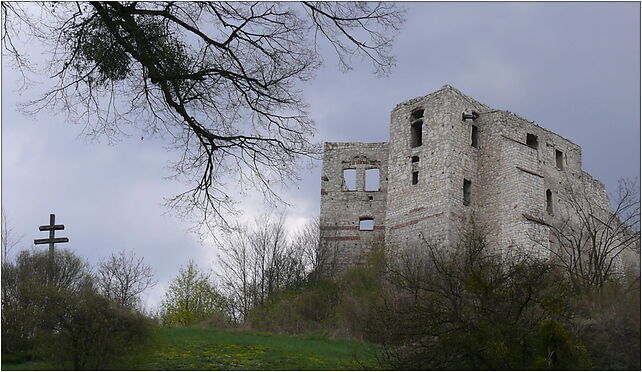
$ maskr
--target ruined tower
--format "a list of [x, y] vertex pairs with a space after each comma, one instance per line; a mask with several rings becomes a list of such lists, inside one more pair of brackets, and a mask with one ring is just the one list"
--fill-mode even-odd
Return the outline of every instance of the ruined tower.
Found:
[[446, 245], [452, 242], [472, 216], [487, 230], [490, 243], [507, 254], [519, 250], [542, 256], [549, 253], [549, 226], [559, 211], [558, 194], [563, 182], [580, 183], [595, 203], [609, 210], [609, 201], [603, 185], [581, 169], [581, 148], [568, 140], [510, 112], [493, 109], [446, 85], [436, 92], [398, 104], [391, 112], [389, 143], [325, 143], [322, 173], [320, 226], [322, 246], [334, 252], [342, 264], [357, 263], [375, 242], [383, 242], [390, 247], [418, 240], [426, 240]]

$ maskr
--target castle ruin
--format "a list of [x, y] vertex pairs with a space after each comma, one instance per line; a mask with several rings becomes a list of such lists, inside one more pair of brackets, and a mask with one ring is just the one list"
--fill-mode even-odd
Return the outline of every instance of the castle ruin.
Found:
[[447, 245], [457, 240], [462, 228], [472, 218], [487, 230], [489, 243], [506, 254], [518, 250], [542, 256], [549, 256], [552, 243], [549, 228], [560, 216], [566, 214], [559, 195], [563, 186], [569, 182], [588, 196], [590, 201], [606, 211], [611, 210], [604, 185], [582, 170], [581, 148], [567, 139], [510, 112], [491, 108], [446, 85], [436, 92], [400, 103], [391, 112], [389, 142], [371, 143], [324, 143], [324, 150], [321, 187], [320, 229], [322, 247], [334, 246], [342, 264], [356, 263], [377, 241], [393, 247], [421, 239]]

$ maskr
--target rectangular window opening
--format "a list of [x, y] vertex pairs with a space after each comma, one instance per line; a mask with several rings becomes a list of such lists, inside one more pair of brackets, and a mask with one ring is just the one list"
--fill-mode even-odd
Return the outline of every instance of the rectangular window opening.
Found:
[[422, 133], [423, 121], [419, 120], [411, 124], [411, 147], [418, 147], [422, 145]]
[[549, 189], [547, 189], [546, 192], [546, 207], [547, 213], [550, 215], [554, 215], [553, 208], [552, 191]]
[[563, 166], [563, 152], [558, 150], [555, 150], [555, 153], [556, 165], [559, 170], [564, 169]]
[[357, 188], [357, 184], [356, 175], [357, 177], [356, 169], [344, 169], [343, 172], [343, 180], [346, 192], [347, 191], [355, 191]]
[[418, 184], [419, 177], [419, 173], [418, 171], [414, 171], [413, 173], [412, 171], [412, 185], [414, 185]]
[[471, 146], [475, 148], [478, 148], [478, 130], [477, 126], [473, 125], [472, 124], [471, 135]]
[[361, 217], [359, 220], [359, 230], [364, 231], [370, 231], [374, 230], [374, 219], [370, 217]]
[[470, 205], [471, 199], [471, 181], [466, 179], [464, 179], [463, 186], [463, 205], [467, 206]]
[[377, 167], [373, 169], [365, 169], [365, 191], [380, 191], [380, 171]]
[[537, 150], [538, 148], [538, 138], [536, 135], [528, 133], [527, 135], [526, 142], [527, 146]]

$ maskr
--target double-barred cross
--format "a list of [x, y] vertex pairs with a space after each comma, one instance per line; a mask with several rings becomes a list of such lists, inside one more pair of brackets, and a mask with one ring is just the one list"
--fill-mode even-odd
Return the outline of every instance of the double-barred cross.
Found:
[[39, 226], [39, 231], [49, 231], [49, 238], [41, 239], [35, 239], [33, 244], [49, 244], [49, 263], [50, 267], [49, 276], [50, 280], [54, 269], [54, 247], [55, 243], [66, 243], [70, 241], [67, 237], [59, 238], [55, 238], [55, 230], [64, 230], [64, 225], [55, 225], [55, 214], [50, 214], [50, 224], [48, 225]]

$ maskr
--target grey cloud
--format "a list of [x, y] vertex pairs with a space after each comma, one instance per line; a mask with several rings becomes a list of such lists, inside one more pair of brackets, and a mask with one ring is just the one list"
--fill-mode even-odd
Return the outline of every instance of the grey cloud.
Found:
[[[376, 79], [367, 63], [356, 62], [353, 72], [339, 73], [330, 50], [325, 55], [326, 66], [318, 72], [316, 79], [302, 87], [310, 106], [310, 114], [318, 124], [318, 141], [387, 141], [390, 110], [399, 102], [437, 90], [444, 84], [452, 85], [489, 106], [513, 111], [583, 146], [584, 168], [600, 179], [613, 191], [620, 176], [639, 177], [640, 163], [640, 3], [475, 3], [408, 3], [408, 21], [393, 48], [399, 63], [389, 78]], [[155, 267], [160, 284], [149, 303], [156, 303], [163, 287], [191, 257], [205, 265], [216, 260], [216, 247], [204, 245], [194, 236], [186, 234], [187, 223], [164, 214], [163, 199], [184, 191], [185, 185], [161, 178], [170, 174], [164, 166], [171, 155], [162, 146], [162, 140], [140, 140], [136, 132], [115, 146], [86, 143], [76, 137], [82, 128], [66, 124], [63, 115], [42, 114], [31, 120], [16, 112], [15, 103], [34, 96], [33, 90], [27, 91], [20, 97], [12, 92], [12, 73], [3, 59], [2, 172], [2, 203], [18, 233], [25, 233], [24, 245], [41, 236], [36, 227], [47, 222], [48, 212], [56, 213], [71, 241], [69, 246], [92, 262], [114, 250], [133, 248]], [[320, 170], [318, 166], [310, 171], [301, 171], [302, 181], [281, 194], [294, 205], [289, 212], [294, 220], [318, 215], [319, 204]], [[252, 194], [243, 205], [246, 220], [261, 212], [260, 197]]]

